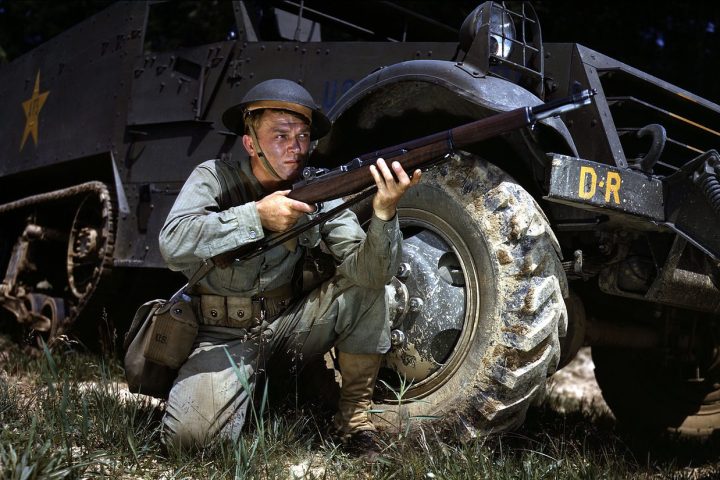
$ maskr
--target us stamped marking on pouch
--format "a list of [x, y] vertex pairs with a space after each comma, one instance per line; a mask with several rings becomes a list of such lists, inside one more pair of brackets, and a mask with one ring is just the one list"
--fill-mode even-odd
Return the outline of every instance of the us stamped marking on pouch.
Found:
[[553, 154], [550, 187], [547, 198], [562, 203], [582, 204], [627, 213], [646, 216], [659, 221], [664, 220], [663, 192], [661, 181], [649, 175], [629, 169], [622, 169], [563, 155]]

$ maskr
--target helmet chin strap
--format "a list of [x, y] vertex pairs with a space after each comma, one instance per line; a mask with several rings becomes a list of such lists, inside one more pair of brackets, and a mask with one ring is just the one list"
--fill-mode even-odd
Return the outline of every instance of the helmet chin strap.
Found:
[[248, 124], [248, 130], [252, 140], [254, 148], [258, 157], [261, 161], [265, 169], [275, 178], [280, 181], [283, 181], [282, 177], [278, 174], [269, 162], [266, 157], [260, 146], [255, 130], [252, 125]]

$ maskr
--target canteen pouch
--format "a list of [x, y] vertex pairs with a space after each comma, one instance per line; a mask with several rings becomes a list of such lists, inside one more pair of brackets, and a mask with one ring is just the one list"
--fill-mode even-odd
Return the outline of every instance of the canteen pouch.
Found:
[[192, 350], [199, 327], [192, 303], [192, 299], [184, 293], [208, 273], [215, 265], [211, 262], [204, 262], [185, 286], [184, 286], [170, 298], [174, 301], [158, 299], [147, 302], [140, 306], [134, 316], [130, 327], [125, 336], [123, 345], [125, 352], [124, 362], [125, 374], [130, 392], [143, 394], [162, 399], [167, 399], [179, 368], [187, 358]]
[[157, 309], [152, 317], [149, 332], [145, 339], [143, 354], [146, 359], [158, 364], [174, 369], [178, 369], [188, 357], [191, 351], [198, 332], [198, 322], [190, 298], [186, 295], [182, 295], [181, 299], [171, 304], [164, 305]]
[[177, 370], [156, 363], [146, 359], [143, 352], [146, 341], [151, 329], [153, 319], [157, 310], [167, 304], [165, 299], [157, 299], [145, 303], [139, 307], [135, 314], [130, 328], [125, 336], [124, 343], [125, 356], [124, 361], [125, 376], [127, 380], [129, 391], [163, 399], [167, 399], [170, 390], [177, 375]]

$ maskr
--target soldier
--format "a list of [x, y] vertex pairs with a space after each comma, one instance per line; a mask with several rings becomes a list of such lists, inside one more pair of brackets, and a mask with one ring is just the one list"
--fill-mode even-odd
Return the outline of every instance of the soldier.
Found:
[[[199, 282], [194, 292], [200, 326], [192, 353], [180, 369], [169, 395], [163, 425], [163, 442], [179, 447], [200, 446], [216, 435], [237, 439], [244, 423], [252, 394], [257, 375], [271, 358], [290, 369], [295, 361], [301, 365], [335, 347], [342, 376], [339, 405], [333, 422], [344, 445], [352, 450], [377, 450], [374, 428], [368, 413], [381, 358], [391, 345], [385, 287], [400, 264], [402, 242], [395, 208], [403, 194], [421, 178], [419, 169], [410, 178], [397, 162], [389, 166], [381, 158], [370, 169], [378, 189], [372, 201], [373, 215], [366, 234], [350, 210], [302, 234], [297, 241], [290, 241], [247, 261], [236, 261], [226, 268], [215, 268]], [[243, 135], [242, 142], [251, 159], [226, 165], [219, 161], [206, 161], [194, 169], [178, 196], [160, 233], [160, 249], [170, 268], [191, 276], [205, 260], [277, 232], [282, 232], [314, 215], [316, 207], [288, 198], [289, 186], [299, 177], [309, 153], [311, 141], [326, 135], [331, 125], [304, 88], [289, 80], [266, 80], [248, 91], [241, 103], [224, 112], [223, 121], [229, 129]], [[301, 298], [302, 264], [306, 251], [322, 241], [337, 262], [336, 275]], [[229, 208], [222, 208], [223, 189], [234, 188], [241, 201]], [[237, 181], [227, 181], [228, 171]], [[330, 209], [335, 202], [328, 202], [324, 208]]]

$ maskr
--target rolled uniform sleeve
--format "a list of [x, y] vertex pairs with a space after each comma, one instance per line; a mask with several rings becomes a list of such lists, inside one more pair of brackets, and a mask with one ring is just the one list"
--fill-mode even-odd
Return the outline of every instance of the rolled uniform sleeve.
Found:
[[255, 202], [249, 202], [220, 212], [219, 201], [221, 189], [214, 163], [210, 161], [200, 165], [193, 171], [181, 190], [161, 230], [159, 240], [161, 252], [169, 267], [174, 270], [183, 270], [199, 261], [259, 240], [265, 236]]
[[[368, 288], [382, 288], [392, 277], [397, 271], [401, 258], [402, 237], [399, 226], [397, 215], [388, 221], [384, 221], [373, 215], [366, 234], [362, 229], [354, 213], [349, 210], [345, 210], [335, 218], [325, 223], [322, 229], [323, 237], [328, 248], [340, 263], [337, 270], [339, 274], [347, 278], [357, 285]], [[336, 204], [328, 202], [326, 209], [331, 208]]]

